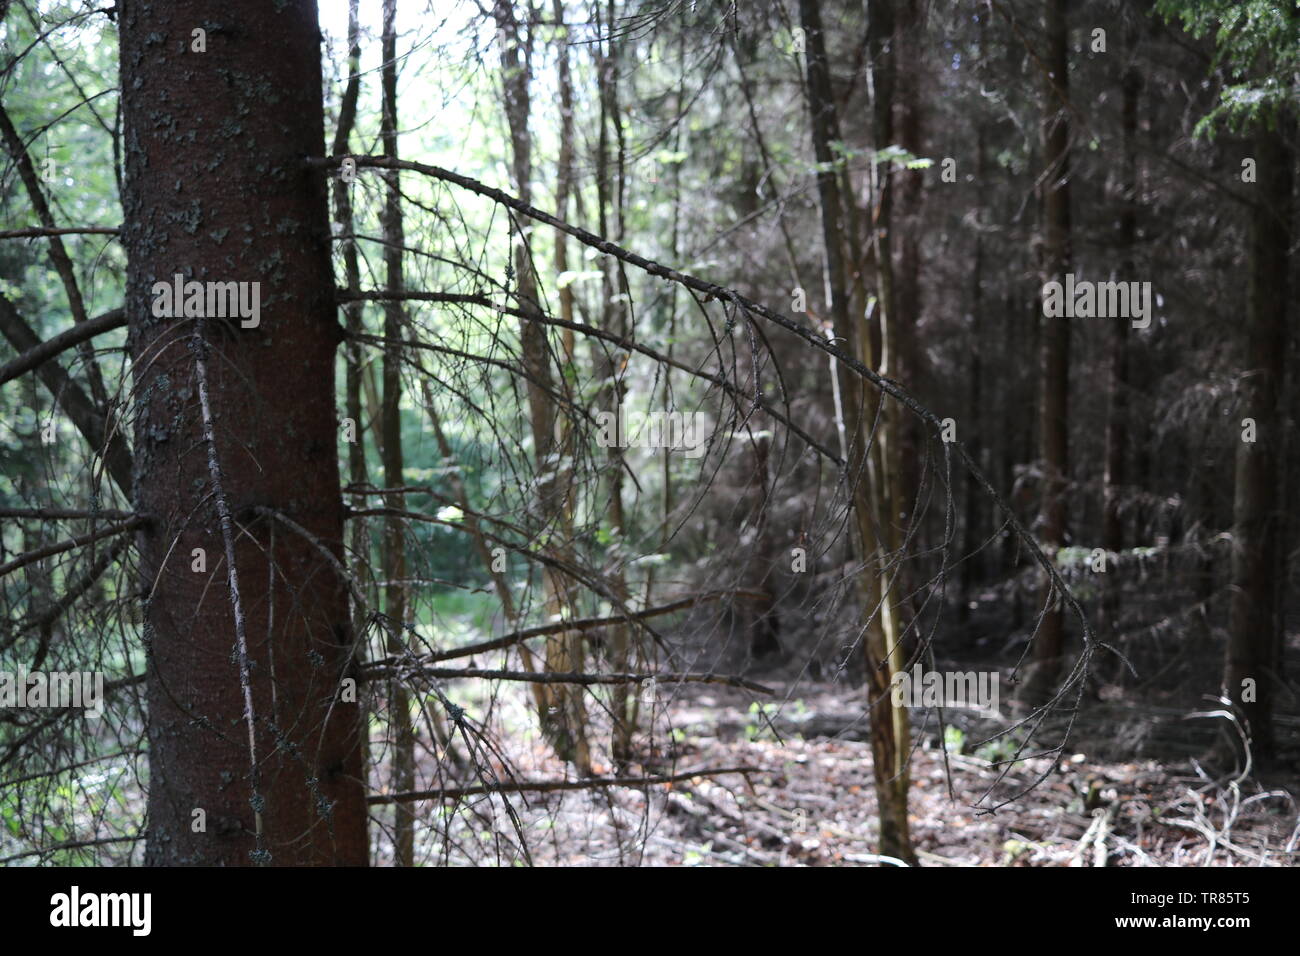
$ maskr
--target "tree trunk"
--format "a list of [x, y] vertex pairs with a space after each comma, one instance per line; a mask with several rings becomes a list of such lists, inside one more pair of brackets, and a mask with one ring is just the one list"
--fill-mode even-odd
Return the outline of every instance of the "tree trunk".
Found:
[[1275, 754], [1272, 714], [1275, 685], [1280, 679], [1280, 623], [1276, 615], [1279, 528], [1282, 520], [1279, 472], [1287, 414], [1280, 405], [1287, 340], [1288, 255], [1291, 241], [1291, 204], [1294, 155], [1287, 142], [1285, 124], [1279, 119], [1277, 127], [1258, 131], [1254, 147], [1259, 181], [1253, 213], [1247, 324], [1247, 369], [1242, 376], [1241, 417], [1256, 420], [1256, 441], [1238, 443], [1236, 458], [1229, 636], [1224, 677], [1227, 695], [1239, 705], [1248, 725], [1255, 759], [1268, 762]]
[[[881, 594], [879, 551], [885, 537], [879, 468], [872, 469], [868, 442], [878, 397], [868, 403], [862, 380], [837, 367], [844, 423], [849, 453], [845, 475], [851, 489], [863, 570], [864, 614], [866, 621], [865, 647], [874, 776], [880, 811], [880, 853], [913, 862], [907, 819], [907, 711], [893, 705], [890, 682], [896, 663], [897, 641], [889, 638], [888, 594]], [[841, 199], [831, 143], [839, 140], [839, 130], [827, 63], [818, 0], [800, 0], [800, 16], [806, 37], [809, 104], [812, 122], [814, 149], [819, 166], [818, 185], [834, 333], [844, 341], [843, 348], [871, 362], [868, 330], [855, 328], [848, 302], [841, 222]]]
[[[211, 20], [210, 5], [186, 0], [157, 5], [125, 0], [118, 5], [126, 176], [122, 238], [128, 254], [126, 301], [137, 398], [135, 505], [152, 520], [138, 536], [148, 662], [149, 824], [146, 858], [150, 864], [231, 865], [265, 862], [283, 865], [366, 864], [368, 853], [359, 709], [339, 688], [355, 662], [346, 587], [335, 567], [343, 555], [343, 512], [338, 469], [333, 357], [342, 336], [334, 308], [325, 181], [303, 162], [324, 149], [319, 39], [315, 3], [233, 0], [222, 7], [221, 30], [209, 28], [207, 53], [189, 53], [192, 29]], [[239, 319], [155, 317], [153, 286], [178, 274], [195, 281], [260, 282], [261, 323], [245, 329]], [[278, 528], [260, 507], [285, 515], [316, 540]], [[193, 549], [207, 552], [208, 573], [192, 571]]]
[[[385, 488], [399, 489], [405, 486], [400, 404], [402, 392], [402, 351], [399, 343], [403, 334], [404, 318], [401, 300], [391, 299], [384, 302], [384, 347], [382, 371], [382, 459]], [[388, 653], [401, 654], [407, 646], [405, 628], [408, 622], [407, 567], [403, 518], [392, 514], [385, 519], [382, 560], [385, 584], [384, 607], [388, 622]], [[389, 682], [389, 717], [392, 739], [392, 788], [399, 793], [415, 789], [414, 735], [408, 692], [397, 680]], [[397, 0], [383, 0], [381, 134], [384, 157], [397, 159], [397, 62], [395, 20]], [[404, 288], [402, 252], [404, 243], [403, 215], [398, 171], [387, 171], [383, 223], [386, 290], [400, 294]], [[412, 804], [395, 805], [394, 858], [396, 866], [414, 866], [414, 817]], [[385, 506], [398, 512], [405, 511], [405, 495], [399, 490], [385, 495]]]
[[[1109, 553], [1119, 552], [1124, 546], [1123, 525], [1120, 508], [1126, 476], [1128, 379], [1128, 320], [1113, 321], [1110, 333], [1107, 386], [1109, 395], [1104, 443], [1103, 502], [1101, 545]], [[1122, 258], [1120, 281], [1135, 281], [1134, 247], [1136, 242], [1136, 210], [1137, 191], [1135, 146], [1138, 98], [1142, 85], [1141, 74], [1131, 66], [1125, 72], [1122, 82], [1122, 191], [1118, 243]], [[1107, 577], [1103, 586], [1102, 612], [1107, 627], [1114, 630], [1118, 608], [1118, 578]]]
[[[550, 347], [544, 323], [520, 319], [522, 362], [529, 379], [527, 389], [537, 487], [536, 517], [539, 527], [551, 529], [555, 520], [565, 521], [564, 488], [558, 476], [555, 435], [556, 409], [551, 397], [552, 375]], [[530, 115], [531, 33], [522, 33], [510, 3], [498, 0], [493, 9], [500, 44], [503, 94], [511, 142], [512, 171], [517, 196], [524, 202], [531, 202], [532, 169]], [[571, 762], [584, 774], [591, 770], [586, 728], [587, 720], [582, 688], [563, 684], [538, 684], [535, 691], [541, 728], [560, 758]], [[540, 316], [537, 281], [527, 232], [515, 236], [514, 269], [518, 307], [528, 314]], [[549, 672], [581, 671], [584, 654], [581, 634], [559, 633], [546, 639], [545, 666]], [[543, 571], [548, 619], [566, 613], [567, 581], [549, 567]], [[570, 536], [561, 524], [559, 552], [567, 549]]]
[[[1065, 0], [1044, 0], [1046, 47], [1041, 138], [1046, 172], [1042, 186], [1043, 242], [1043, 283], [1054, 280], [1063, 283], [1071, 263], [1071, 240], [1068, 93], [1068, 31]], [[1043, 468], [1039, 523], [1042, 546], [1052, 560], [1065, 542], [1067, 520], [1068, 452], [1068, 390], [1070, 329], [1067, 317], [1043, 317], [1041, 362], [1040, 429], [1040, 457]], [[1064, 647], [1064, 619], [1061, 598], [1044, 579], [1042, 601], [1050, 603], [1034, 641], [1028, 691], [1030, 700], [1040, 701], [1051, 696], [1061, 670]]]

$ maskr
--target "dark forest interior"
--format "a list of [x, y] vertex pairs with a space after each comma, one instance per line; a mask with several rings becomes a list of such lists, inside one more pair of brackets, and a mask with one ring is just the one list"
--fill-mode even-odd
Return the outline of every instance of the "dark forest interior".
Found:
[[29, 866], [569, 866], [1292, 867], [1300, 850], [1300, 459], [1295, 206], [1300, 5], [1290, 0], [650, 0], [173, 2], [10, 0], [0, 13], [0, 865]]

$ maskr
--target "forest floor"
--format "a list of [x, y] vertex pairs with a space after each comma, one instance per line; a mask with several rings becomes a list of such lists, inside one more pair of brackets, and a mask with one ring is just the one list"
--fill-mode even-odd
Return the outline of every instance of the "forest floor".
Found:
[[[671, 752], [631, 771], [675, 774], [697, 768], [753, 767], [754, 773], [700, 776], [647, 788], [614, 787], [511, 797], [534, 865], [873, 865], [877, 825], [871, 754], [860, 697], [842, 687], [802, 686], [800, 698], [773, 709], [770, 722], [745, 693], [706, 685], [676, 692], [664, 715]], [[952, 730], [946, 757], [935, 734], [922, 735], [911, 762], [910, 823], [914, 845], [922, 866], [1229, 866], [1294, 865], [1300, 838], [1296, 804], [1297, 780], [1212, 780], [1194, 760], [1113, 762], [1090, 758], [1082, 741], [1069, 746], [1056, 770], [1048, 757], [1030, 757], [1005, 772], [985, 758], [1005, 759], [1005, 752], [966, 752], [965, 734]], [[527, 776], [563, 777], [561, 769], [537, 740]], [[474, 798], [473, 814], [481, 819], [490, 806], [501, 823], [501, 796]]]

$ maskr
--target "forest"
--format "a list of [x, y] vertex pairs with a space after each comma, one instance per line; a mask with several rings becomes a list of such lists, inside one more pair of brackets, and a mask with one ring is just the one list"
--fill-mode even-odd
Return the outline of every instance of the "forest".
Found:
[[[0, 866], [31, 867], [492, 867], [1269, 868], [1300, 858], [1300, 400], [1295, 211], [1300, 85], [1300, 2], [1257, 0], [0, 0]], [[77, 885], [50, 916], [77, 922]]]

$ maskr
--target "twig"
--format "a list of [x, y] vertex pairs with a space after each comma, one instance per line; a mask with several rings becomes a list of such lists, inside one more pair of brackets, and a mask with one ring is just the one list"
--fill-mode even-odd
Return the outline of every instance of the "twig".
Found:
[[242, 603], [237, 572], [233, 520], [225, 490], [217, 450], [208, 386], [206, 355], [207, 343], [203, 340], [200, 326], [196, 326], [191, 345], [194, 352], [197, 388], [200, 399], [202, 438], [206, 446], [208, 466], [226, 555], [227, 577], [235, 625], [240, 683], [244, 701], [244, 716], [247, 728], [257, 850], [260, 859], [264, 850], [259, 774], [255, 738], [255, 715], [252, 694], [245, 612]]

